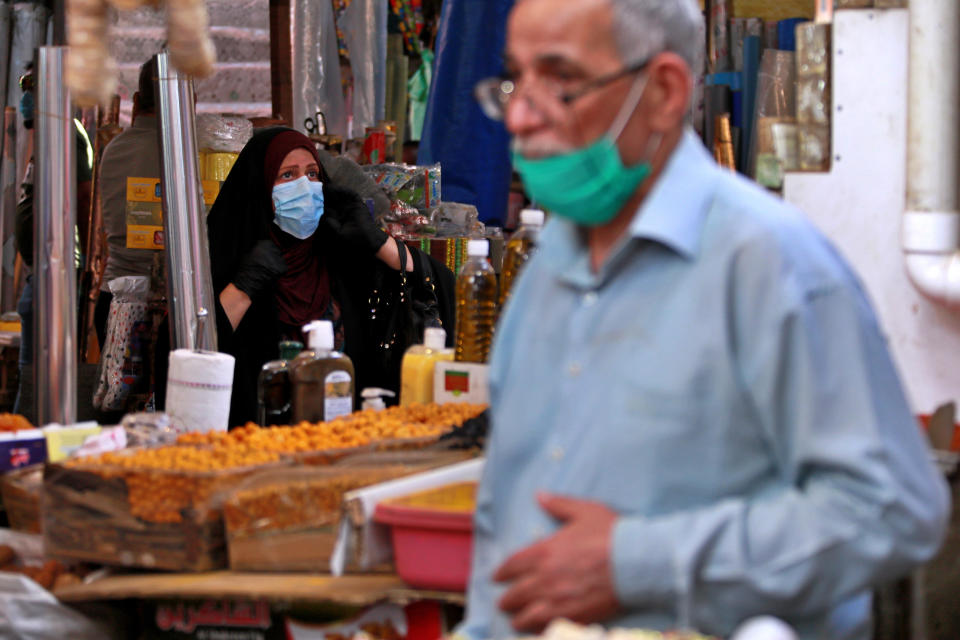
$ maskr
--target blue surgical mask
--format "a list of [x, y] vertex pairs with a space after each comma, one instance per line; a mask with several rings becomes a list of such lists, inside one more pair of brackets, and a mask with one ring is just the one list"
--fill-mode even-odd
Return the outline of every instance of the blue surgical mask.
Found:
[[283, 231], [299, 239], [309, 238], [316, 230], [324, 211], [324, 200], [322, 183], [309, 180], [305, 175], [293, 181], [275, 185], [272, 192], [272, 197], [275, 213], [274, 222]]

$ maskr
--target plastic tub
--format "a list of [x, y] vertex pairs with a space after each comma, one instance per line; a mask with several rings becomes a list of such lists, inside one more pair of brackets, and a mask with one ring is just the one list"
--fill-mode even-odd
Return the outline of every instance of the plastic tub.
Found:
[[476, 483], [459, 483], [380, 503], [375, 510], [374, 521], [390, 526], [397, 572], [405, 582], [415, 588], [465, 592], [470, 570]]

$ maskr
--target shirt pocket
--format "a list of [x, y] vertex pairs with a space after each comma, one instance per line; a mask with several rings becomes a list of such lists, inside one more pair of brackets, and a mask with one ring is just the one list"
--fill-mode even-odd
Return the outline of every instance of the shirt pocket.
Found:
[[706, 399], [702, 393], [690, 389], [671, 391], [653, 386], [646, 380], [640, 381], [626, 377], [612, 399], [614, 405], [610, 421], [611, 432], [607, 441], [602, 485], [604, 493], [616, 499], [618, 508], [627, 512], [654, 515], [700, 504], [721, 480], [716, 473], [716, 466], [711, 458], [711, 439], [716, 436], [710, 429]]

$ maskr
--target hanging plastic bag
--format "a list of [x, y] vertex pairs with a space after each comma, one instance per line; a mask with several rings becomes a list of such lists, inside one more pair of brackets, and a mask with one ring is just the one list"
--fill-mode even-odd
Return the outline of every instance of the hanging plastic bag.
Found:
[[387, 15], [388, 3], [384, 0], [353, 0], [343, 12], [338, 24], [342, 31], [349, 51], [354, 81], [353, 106], [353, 137], [363, 135], [367, 127], [373, 127], [384, 118], [386, 94]]
[[127, 402], [132, 392], [136, 393], [149, 383], [148, 355], [152, 323], [147, 308], [147, 299], [149, 292], [149, 278], [144, 276], [128, 276], [111, 280], [107, 285], [113, 295], [108, 318], [105, 343], [101, 356], [97, 386], [93, 400], [93, 407], [102, 411], [127, 410]]

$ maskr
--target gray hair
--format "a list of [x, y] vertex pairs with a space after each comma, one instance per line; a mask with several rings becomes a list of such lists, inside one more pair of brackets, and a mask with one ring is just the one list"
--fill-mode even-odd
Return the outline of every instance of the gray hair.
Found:
[[618, 49], [626, 65], [636, 63], [662, 51], [674, 52], [685, 60], [694, 74], [700, 71], [704, 55], [704, 29], [703, 16], [695, 0], [609, 0], [613, 13], [614, 33]]

